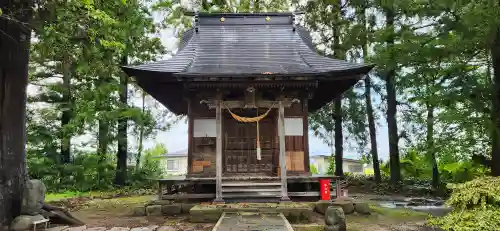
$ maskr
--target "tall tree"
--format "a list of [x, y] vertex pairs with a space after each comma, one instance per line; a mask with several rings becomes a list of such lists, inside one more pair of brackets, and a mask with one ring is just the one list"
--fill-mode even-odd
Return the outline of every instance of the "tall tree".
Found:
[[383, 6], [386, 23], [386, 29], [390, 31], [387, 36], [386, 43], [389, 55], [387, 65], [385, 68], [384, 73], [386, 85], [387, 97], [387, 119], [388, 129], [389, 145], [390, 167], [390, 178], [392, 183], [394, 184], [398, 183], [401, 179], [399, 148], [399, 139], [396, 114], [397, 112], [396, 87], [396, 76], [395, 63], [398, 61], [394, 59], [394, 52], [393, 48], [395, 41], [395, 14], [394, 3], [391, 1], [387, 1]]
[[69, 125], [71, 121], [72, 113], [71, 86], [71, 75], [76, 72], [72, 69], [73, 64], [70, 61], [69, 55], [64, 55], [62, 62], [63, 75], [62, 94], [62, 103], [65, 106], [62, 106], [61, 121], [61, 126], [62, 130], [60, 134], [61, 144], [60, 150], [62, 163], [69, 163], [71, 158], [71, 134], [67, 134], [70, 132], [65, 131]]
[[[493, 113], [492, 114], [493, 129], [492, 136], [491, 169], [492, 176], [500, 176], [500, 24], [496, 23], [494, 27], [494, 37], [493, 42], [491, 48], [491, 56], [493, 71], [494, 72], [493, 79], [493, 86], [492, 109]], [[500, 1], [497, 1], [496, 9], [500, 8]]]
[[428, 155], [431, 160], [432, 170], [432, 185], [435, 190], [439, 187], [439, 171], [437, 163], [436, 154], [434, 144], [434, 105], [431, 103], [427, 103], [427, 131], [426, 129], [427, 135], [427, 139], [426, 139]]
[[[365, 86], [364, 91], [367, 118], [369, 131], [370, 143], [370, 152], [372, 159], [372, 163], [374, 170], [374, 177], [376, 182], [379, 183], [381, 182], [381, 176], [379, 158], [378, 154], [377, 139], [375, 122], [374, 113], [371, 94], [372, 88], [372, 83], [370, 73], [365, 77], [364, 82]], [[370, 23], [367, 19], [366, 9], [368, 8], [369, 4], [367, 1], [362, 1], [361, 4], [356, 7], [361, 26], [363, 28], [360, 40], [360, 44], [362, 48], [362, 56], [364, 60], [367, 60], [368, 54], [369, 37], [368, 34], [369, 28], [373, 27], [375, 23], [373, 19]]]
[[[157, 26], [150, 16], [149, 9], [145, 7], [144, 2], [135, 0], [128, 2], [117, 9], [117, 17], [119, 21], [118, 27], [127, 32], [118, 34], [125, 41], [124, 48], [121, 53], [120, 66], [128, 65], [128, 61], [129, 57], [144, 61], [154, 59], [155, 55], [162, 52], [163, 48], [158, 39], [152, 39], [147, 36], [156, 32]], [[116, 184], [121, 186], [125, 185], [127, 176], [128, 144], [128, 121], [132, 120], [139, 121], [143, 112], [143, 108], [130, 108], [128, 100], [128, 93], [129, 77], [123, 73], [118, 73], [119, 79], [119, 99], [120, 113], [118, 116], [118, 129], [117, 138], [118, 142], [117, 161], [117, 167], [115, 181]]]
[[[118, 120], [118, 131], [117, 138], [118, 142], [117, 161], [116, 175], [115, 180], [115, 184], [121, 186], [125, 185], [126, 178], [127, 174], [127, 155], [128, 149], [127, 128], [128, 118], [122, 115]], [[123, 73], [120, 77], [120, 83], [119, 98], [120, 102], [125, 109], [128, 105], [128, 77]], [[128, 62], [127, 57], [123, 57], [120, 65], [126, 66]]]
[[[342, 119], [343, 121], [342, 102], [342, 96], [338, 96], [334, 101], [334, 110], [332, 113], [335, 124], [335, 176], [343, 176], [343, 138]], [[333, 56], [337, 59], [343, 60], [345, 57], [345, 51], [342, 47], [340, 39], [342, 16], [342, 0], [338, 0], [333, 3], [332, 7], [333, 19], [337, 25], [332, 27], [333, 49], [334, 54]]]
[[32, 17], [33, 1], [29, 0], [17, 1], [9, 0], [0, 2], [0, 229], [9, 224], [12, 218], [20, 214], [23, 188], [27, 177], [25, 143], [25, 122], [26, 100], [26, 89], [28, 78], [28, 72], [29, 52], [31, 33], [31, 29], [27, 26], [30, 22]]

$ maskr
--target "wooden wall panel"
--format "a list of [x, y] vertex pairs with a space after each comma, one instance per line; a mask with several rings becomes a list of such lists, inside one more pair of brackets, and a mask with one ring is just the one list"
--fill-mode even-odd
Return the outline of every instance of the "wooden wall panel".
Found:
[[287, 171], [292, 172], [300, 172], [305, 171], [304, 160], [304, 142], [303, 136], [286, 136], [285, 139], [285, 146], [287, 167]]
[[303, 108], [302, 102], [298, 103], [293, 103], [290, 108], [285, 108], [285, 117], [295, 117], [302, 116]]
[[287, 151], [286, 154], [287, 167], [287, 171], [292, 172], [298, 172], [305, 171], [304, 162], [304, 152], [302, 151]]
[[193, 147], [191, 169], [191, 174], [197, 175], [208, 176], [215, 176], [215, 161], [216, 161], [215, 157], [216, 145], [215, 147], [216, 137], [205, 137], [203, 138], [193, 138]]
[[215, 144], [216, 140], [216, 137], [194, 137], [194, 119], [215, 119], [215, 109], [209, 110], [206, 104], [200, 104], [201, 98], [193, 96], [189, 97], [189, 104], [188, 115], [189, 119], [188, 134], [188, 143], [189, 147], [188, 158], [188, 174], [195, 176], [215, 176], [216, 171], [215, 167], [216, 155], [215, 156], [216, 148]]

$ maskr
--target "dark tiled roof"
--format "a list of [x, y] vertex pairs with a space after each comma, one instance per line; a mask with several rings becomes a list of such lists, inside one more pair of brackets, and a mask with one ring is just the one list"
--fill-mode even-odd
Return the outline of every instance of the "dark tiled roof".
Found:
[[163, 104], [172, 112], [176, 114], [187, 114], [187, 103], [178, 99], [185, 91], [183, 82], [195, 80], [200, 81], [238, 81], [246, 82], [258, 77], [284, 82], [287, 78], [300, 77], [296, 79], [317, 81], [317, 86], [313, 98], [309, 100], [308, 110], [311, 112], [317, 110], [355, 84], [363, 76], [372, 69], [372, 65], [354, 63], [328, 58], [316, 53], [310, 34], [304, 27], [293, 25], [293, 13], [262, 13], [214, 14], [200, 13], [198, 26], [186, 31], [182, 36], [177, 54], [167, 60], [139, 65], [122, 67], [128, 75], [136, 77], [137, 84], [152, 96]]
[[[354, 75], [364, 74], [372, 68], [368, 65], [337, 60], [322, 56], [316, 53], [312, 44], [311, 38], [307, 30], [299, 26], [294, 32], [292, 22], [292, 14], [272, 14], [268, 17], [261, 14], [201, 14], [197, 33], [194, 28], [189, 30], [183, 35], [178, 53], [170, 59], [147, 64], [125, 67], [124, 70], [130, 75], [139, 75], [144, 72], [168, 73], [175, 77], [198, 76], [232, 77], [260, 75], [264, 73], [271, 73], [276, 75], [295, 76], [330, 74], [349, 72]], [[224, 22], [219, 21], [224, 16]], [[265, 18], [270, 17], [268, 22]]]

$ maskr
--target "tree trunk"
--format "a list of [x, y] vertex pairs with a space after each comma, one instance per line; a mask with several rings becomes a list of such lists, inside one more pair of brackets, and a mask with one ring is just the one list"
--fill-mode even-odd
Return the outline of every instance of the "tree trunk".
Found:
[[[492, 138], [491, 136], [492, 142], [491, 165], [491, 174], [494, 176], [500, 176], [500, 26], [497, 25], [496, 30], [495, 39], [491, 51], [492, 62], [493, 72], [493, 83], [492, 106]], [[500, 6], [500, 0], [499, 3]]]
[[[109, 104], [108, 99], [104, 96], [98, 94], [97, 105], [97, 112], [99, 113], [98, 124], [98, 147], [97, 152], [100, 157], [100, 163], [104, 162], [107, 154], [109, 142], [109, 123], [108, 119], [106, 115], [104, 115], [108, 110]], [[98, 81], [97, 79], [96, 89], [103, 87], [107, 82], [107, 77], [99, 77]]]
[[0, 230], [10, 223], [12, 219], [20, 214], [23, 188], [27, 179], [26, 158], [25, 146], [26, 140], [26, 127], [25, 123], [26, 103], [26, 91], [28, 79], [28, 67], [31, 30], [18, 22], [29, 23], [32, 16], [32, 10], [33, 2], [30, 0], [21, 0], [17, 1], [11, 0], [2, 0], [0, 4], [3, 14], [15, 19], [15, 21], [0, 17]]
[[381, 181], [381, 176], [379, 160], [378, 153], [377, 145], [376, 130], [374, 118], [373, 113], [373, 108], [371, 100], [371, 83], [370, 76], [367, 75], [365, 78], [365, 98], [367, 110], [367, 117], [369, 129], [370, 141], [371, 149], [372, 163], [373, 163], [375, 182], [380, 183]]
[[98, 126], [98, 149], [97, 151], [100, 156], [100, 162], [103, 162], [106, 158], [109, 142], [109, 124], [106, 118], [100, 118], [98, 121], [99, 125]]
[[430, 158], [432, 166], [432, 183], [433, 189], [438, 189], [439, 187], [439, 172], [436, 157], [435, 151], [433, 134], [434, 124], [434, 106], [429, 103], [427, 103], [427, 134], [426, 141], [427, 145], [428, 157]]
[[335, 100], [334, 104], [335, 108], [335, 118], [334, 116], [335, 124], [335, 133], [334, 131], [335, 137], [335, 175], [338, 176], [343, 176], [343, 143], [342, 122], [342, 99], [343, 98], [339, 97]]
[[[390, 53], [391, 62], [389, 61], [386, 74], [387, 105], [387, 113], [388, 133], [389, 139], [390, 173], [391, 183], [395, 185], [396, 184], [401, 181], [400, 162], [399, 152], [398, 145], [399, 138], [398, 134], [396, 114], [397, 110], [396, 92], [395, 85], [395, 72], [393, 64], [395, 62], [392, 53], [394, 42], [394, 35], [390, 35], [386, 42]], [[394, 13], [392, 8], [385, 8], [386, 23], [386, 27], [394, 29]]]
[[[334, 129], [335, 139], [335, 175], [339, 176], [343, 176], [343, 138], [342, 121], [343, 117], [342, 108], [342, 97], [340, 94], [334, 101], [334, 117], [335, 125]], [[334, 57], [341, 60], [345, 58], [345, 51], [341, 48], [340, 39], [340, 35], [341, 31], [340, 29], [340, 25], [338, 25], [333, 28], [332, 27]], [[341, 8], [342, 4], [342, 0], [338, 0], [333, 3], [333, 8], [337, 22], [340, 22], [342, 18]]]
[[69, 132], [67, 127], [70, 122], [71, 118], [72, 111], [71, 92], [70, 88], [71, 86], [71, 71], [69, 57], [66, 56], [63, 61], [62, 67], [63, 69], [63, 80], [62, 99], [64, 105], [62, 109], [61, 122], [61, 163], [69, 163], [71, 158], [71, 154], [70, 150], [71, 146], [71, 133]]
[[[127, 175], [127, 152], [128, 148], [127, 131], [128, 116], [120, 115], [118, 122], [118, 131], [117, 138], [118, 142], [117, 161], [115, 184], [120, 186], [124, 186], [126, 181]], [[128, 100], [128, 79], [127, 75], [123, 73], [120, 77], [120, 87], [119, 98], [122, 109], [122, 111], [127, 110]], [[121, 64], [122, 66], [126, 66], [128, 62], [127, 57], [123, 57]]]
[[[375, 182], [380, 183], [381, 181], [381, 176], [377, 144], [376, 130], [373, 112], [373, 109], [371, 97], [371, 80], [369, 74], [365, 78], [365, 100], [367, 111], [367, 116], [369, 131], [371, 150], [372, 161], [374, 172]], [[367, 25], [365, 6], [362, 6], [360, 10], [360, 16], [362, 21], [362, 25], [364, 25], [364, 44], [362, 45], [363, 53], [363, 58], [365, 61], [368, 56], [368, 36], [366, 27]]]
[[[136, 171], [140, 170], [140, 164], [143, 148], [144, 129], [144, 123], [142, 123], [140, 127], [138, 142], [138, 149], [136, 159]], [[144, 115], [145, 109], [145, 98], [146, 94], [143, 90], [142, 97], [142, 115]]]
[[[108, 102], [107, 98], [99, 94], [97, 95], [97, 101], [96, 105], [97, 109], [96, 111], [99, 113], [98, 124], [98, 131], [97, 138], [98, 146], [97, 144], [98, 163], [97, 169], [98, 175], [96, 181], [96, 185], [100, 185], [106, 168], [104, 164], [106, 162], [109, 142], [109, 122], [107, 116], [103, 113], [107, 112], [108, 106]], [[103, 77], [99, 77], [97, 81], [96, 85], [97, 93], [99, 90], [104, 85], [106, 81]]]

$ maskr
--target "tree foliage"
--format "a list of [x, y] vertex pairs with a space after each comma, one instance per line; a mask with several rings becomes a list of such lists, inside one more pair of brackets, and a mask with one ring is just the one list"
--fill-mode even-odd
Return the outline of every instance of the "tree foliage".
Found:
[[[141, 136], [148, 137], [158, 131], [167, 129], [169, 116], [160, 115], [163, 119], [156, 118], [160, 111], [150, 109], [150, 103], [140, 107], [128, 101], [138, 89], [121, 70], [119, 66], [154, 60], [165, 51], [160, 39], [153, 36], [159, 30], [159, 25], [153, 20], [148, 2], [139, 0], [130, 1], [49, 1], [43, 2], [36, 9], [33, 25], [35, 39], [31, 47], [30, 80], [32, 90], [28, 100], [28, 130], [27, 135], [28, 163], [34, 164], [29, 168], [37, 168], [36, 163], [44, 163], [60, 171], [58, 177], [64, 178], [64, 174], [72, 175], [69, 168], [80, 162], [88, 167], [95, 166], [85, 171], [98, 171], [86, 175], [95, 174], [96, 187], [101, 188], [110, 184], [108, 175], [117, 173], [117, 183], [123, 186], [127, 173], [127, 162], [132, 149], [124, 142], [117, 159], [110, 155], [116, 150], [115, 141], [127, 140], [134, 129], [127, 129], [128, 122], [142, 129]], [[60, 181], [54, 190], [72, 186]], [[119, 163], [116, 167], [110, 168], [111, 160]], [[119, 133], [119, 125], [123, 128], [124, 123], [126, 129]], [[87, 186], [78, 186], [73, 186], [89, 190]], [[43, 176], [33, 171], [37, 177], [44, 178]], [[47, 173], [48, 178], [55, 175]]]
[[[309, 116], [310, 126], [317, 136], [333, 147], [335, 136], [342, 137], [336, 149], [348, 149], [373, 162], [379, 157], [370, 158], [378, 146], [389, 146], [389, 153], [377, 153], [390, 161], [381, 164], [381, 173], [390, 174], [393, 184], [405, 179], [431, 182], [435, 189], [442, 188], [447, 183], [465, 182], [489, 174], [500, 175], [500, 98], [500, 6], [498, 2], [485, 0], [387, 1], [235, 1], [193, 1], [163, 0], [154, 3], [140, 0], [114, 1], [77, 1], [40, 1], [34, 9], [34, 19], [21, 25], [34, 30], [30, 53], [30, 81], [28, 102], [26, 143], [29, 171], [32, 177], [41, 178], [55, 190], [89, 190], [110, 186], [118, 168], [123, 175], [124, 156], [129, 160], [135, 157], [136, 169], [132, 172], [127, 170], [127, 176], [132, 183], [141, 177], [158, 174], [157, 163], [151, 160], [152, 151], [143, 151], [142, 142], [157, 132], [169, 128], [169, 111], [158, 109], [158, 104], [135, 86], [133, 79], [128, 79], [120, 69], [121, 65], [152, 61], [170, 51], [166, 51], [157, 35], [160, 29], [171, 28], [178, 38], [192, 23], [192, 17], [187, 15], [186, 11], [219, 12], [256, 12], [287, 11], [291, 6], [306, 11], [299, 22], [312, 31], [318, 52], [324, 55], [354, 62], [369, 62], [376, 65], [368, 81], [361, 81], [343, 94], [341, 101], [332, 102]], [[0, 10], [0, 20], [12, 22], [18, 19], [6, 7]], [[467, 211], [486, 218], [496, 214], [481, 207], [475, 207]], [[368, 139], [388, 129], [389, 142], [373, 145], [377, 139]], [[117, 157], [117, 141], [137, 140], [137, 151], [123, 141]], [[163, 13], [164, 21], [160, 24], [154, 23], [152, 11]], [[367, 129], [369, 125], [377, 128], [377, 132]], [[470, 183], [481, 189], [477, 180]], [[454, 218], [450, 222], [442, 225], [454, 225]], [[95, 178], [95, 185], [88, 183]]]

